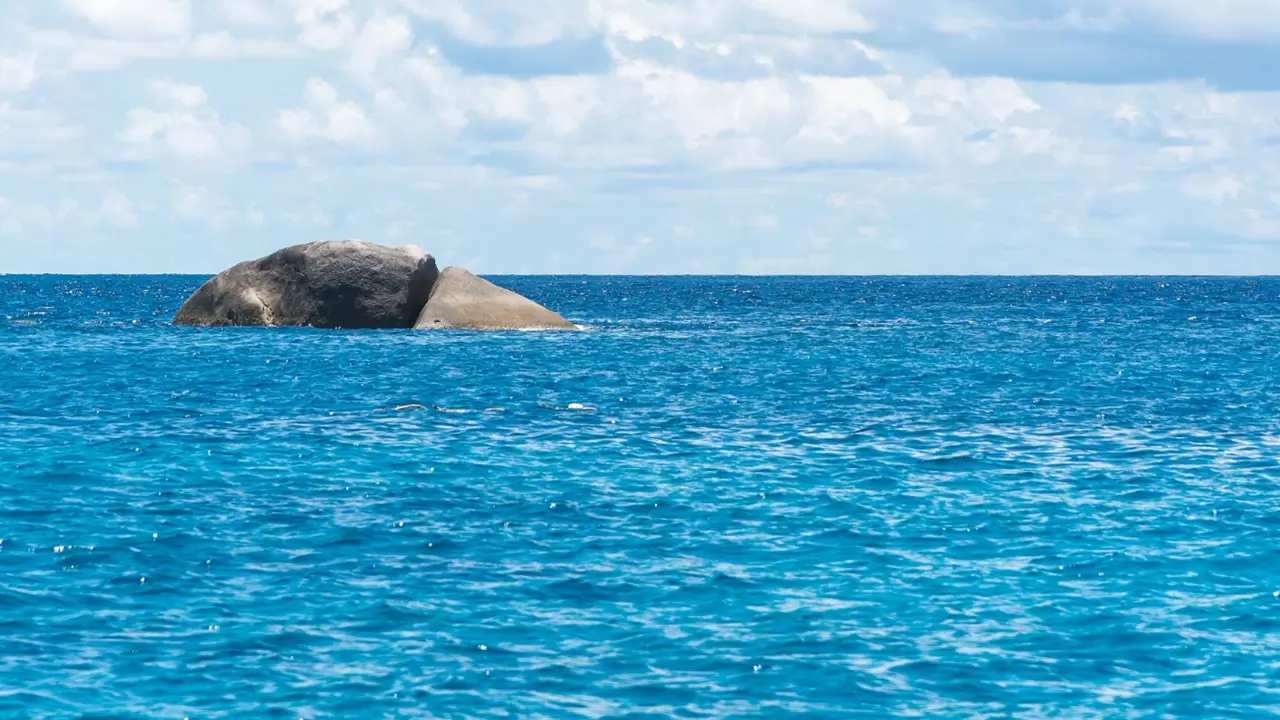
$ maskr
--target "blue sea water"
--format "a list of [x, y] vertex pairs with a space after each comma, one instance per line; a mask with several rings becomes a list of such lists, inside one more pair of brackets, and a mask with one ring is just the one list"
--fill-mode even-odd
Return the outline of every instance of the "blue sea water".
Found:
[[0, 718], [405, 718], [1276, 717], [1280, 691], [1280, 279], [1131, 278], [496, 278], [589, 327], [579, 334], [176, 328], [167, 320], [203, 277], [2, 277], [0, 289]]

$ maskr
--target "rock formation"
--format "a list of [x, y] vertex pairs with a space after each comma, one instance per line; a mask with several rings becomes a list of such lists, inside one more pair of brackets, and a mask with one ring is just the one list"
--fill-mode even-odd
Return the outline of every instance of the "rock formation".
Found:
[[446, 267], [440, 274], [426, 304], [414, 325], [415, 329], [505, 330], [519, 329], [576, 330], [576, 326], [561, 316], [522, 296], [483, 279], [460, 267]]
[[288, 247], [259, 259], [236, 264], [205, 283], [181, 307], [172, 322], [182, 325], [304, 325], [326, 328], [410, 328], [427, 299], [439, 273], [433, 256], [414, 246], [392, 247], [354, 240], [302, 244]]
[[572, 323], [555, 313], [515, 293], [499, 287], [457, 266], [439, 273], [434, 257], [415, 246], [391, 247], [355, 240], [308, 243], [284, 248], [262, 258], [237, 264], [204, 283], [180, 308], [172, 321], [178, 325], [217, 326], [240, 325], [275, 326], [295, 325], [334, 328], [364, 329], [385, 328], [502, 330], [511, 329], [577, 329]]

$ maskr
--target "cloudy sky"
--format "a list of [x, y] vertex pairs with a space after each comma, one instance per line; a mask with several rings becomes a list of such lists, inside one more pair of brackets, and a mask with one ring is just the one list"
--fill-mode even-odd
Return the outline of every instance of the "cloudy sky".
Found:
[[489, 273], [1280, 273], [1280, 0], [314, 0], [0, 0], [0, 272], [210, 272], [290, 243], [351, 237], [426, 247], [442, 261]]

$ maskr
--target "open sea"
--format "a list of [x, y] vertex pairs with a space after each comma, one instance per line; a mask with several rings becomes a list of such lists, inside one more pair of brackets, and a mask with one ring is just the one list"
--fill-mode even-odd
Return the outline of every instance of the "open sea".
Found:
[[1240, 718], [1280, 716], [1280, 278], [751, 278], [493, 277], [589, 328], [578, 334], [177, 328], [168, 320], [204, 276], [0, 276], [0, 718], [884, 718]]

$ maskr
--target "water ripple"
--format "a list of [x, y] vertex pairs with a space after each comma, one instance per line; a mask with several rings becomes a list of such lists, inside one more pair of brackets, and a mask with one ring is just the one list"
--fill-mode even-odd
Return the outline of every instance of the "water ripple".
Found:
[[173, 328], [166, 321], [200, 278], [0, 277], [0, 682], [0, 717], [886, 717], [1271, 717], [1280, 695], [1280, 515], [1276, 514], [1280, 412], [1270, 380], [1280, 374], [1280, 281], [1268, 279], [781, 279], [505, 278], [501, 281], [588, 326], [582, 334], [489, 334]]

